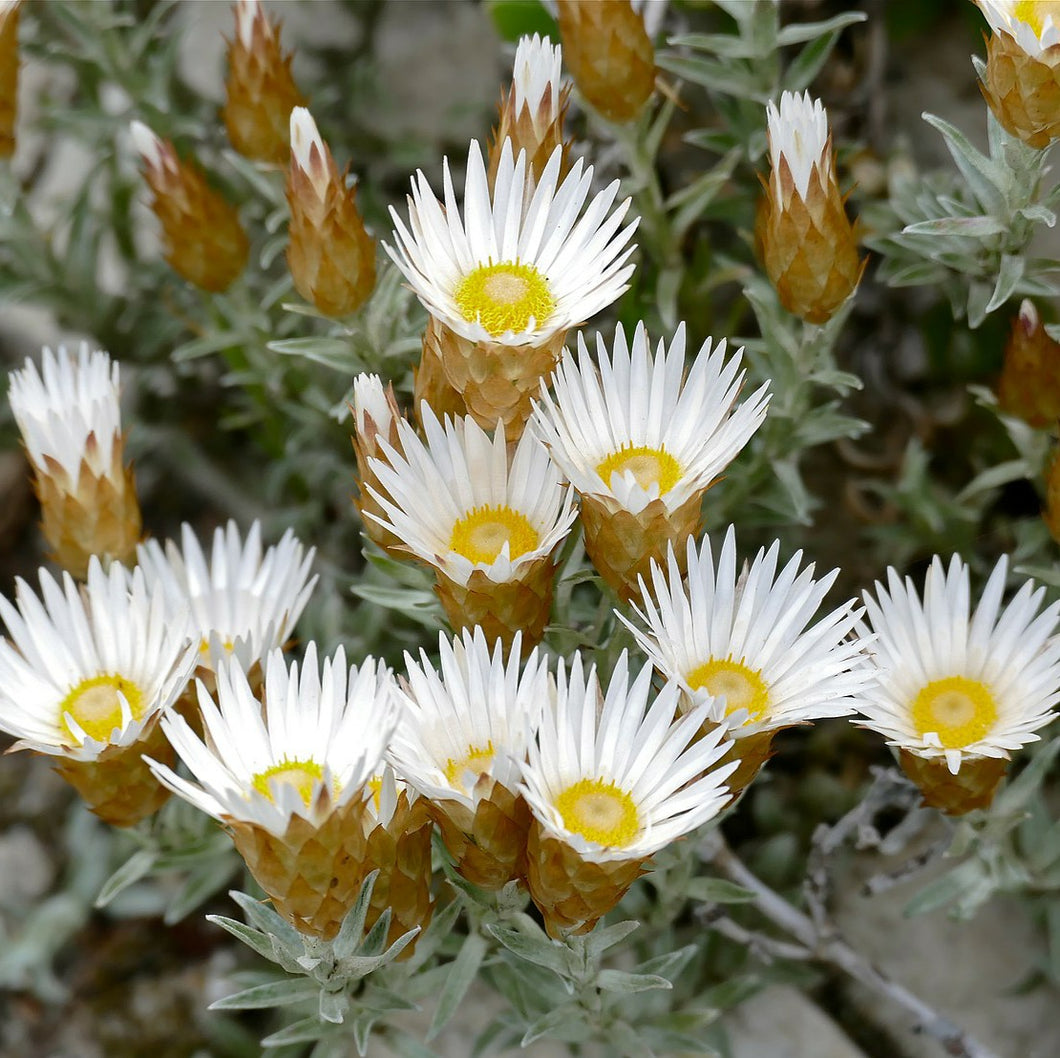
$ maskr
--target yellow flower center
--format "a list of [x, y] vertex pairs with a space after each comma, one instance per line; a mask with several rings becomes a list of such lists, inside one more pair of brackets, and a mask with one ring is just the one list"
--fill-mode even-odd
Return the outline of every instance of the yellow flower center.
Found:
[[748, 723], [761, 719], [769, 708], [769, 689], [760, 672], [729, 658], [724, 660], [712, 659], [694, 669], [687, 677], [688, 684], [695, 690], [705, 689], [712, 697], [725, 699], [727, 717], [742, 708], [748, 711]]
[[300, 761], [285, 760], [255, 775], [252, 781], [253, 787], [270, 801], [274, 800], [270, 781], [275, 780], [291, 785], [297, 790], [305, 805], [309, 805], [317, 782], [323, 779], [323, 766], [312, 760]]
[[468, 746], [467, 752], [463, 758], [449, 758], [443, 771], [452, 787], [468, 791], [474, 787], [479, 777], [488, 770], [493, 761], [495, 752], [491, 739], [484, 747]]
[[509, 545], [509, 557], [514, 560], [538, 546], [539, 536], [524, 514], [506, 506], [490, 506], [484, 505], [469, 512], [454, 525], [449, 546], [454, 551], [475, 563], [492, 563], [499, 555], [505, 543]]
[[134, 683], [117, 674], [106, 674], [84, 679], [70, 690], [59, 706], [59, 715], [64, 733], [77, 741], [66, 715], [70, 716], [89, 737], [99, 742], [108, 742], [114, 729], [122, 727], [122, 697], [127, 703], [134, 721], [142, 719], [144, 711], [143, 694], [140, 688]]
[[368, 781], [367, 785], [370, 792], [370, 797], [375, 811], [378, 815], [381, 803], [381, 791], [383, 783], [383, 776], [381, 775], [372, 776]]
[[1060, 0], [1017, 0], [1012, 9], [1012, 16], [1014, 20], [1028, 25], [1040, 39], [1044, 28], [1044, 23], [1046, 18], [1051, 15], [1055, 26], [1060, 27]]
[[959, 676], [954, 676], [933, 681], [922, 688], [912, 703], [912, 720], [920, 736], [934, 731], [945, 749], [963, 748], [985, 737], [998, 719], [998, 708], [992, 693], [984, 683]]
[[662, 447], [658, 449], [627, 444], [605, 458], [596, 468], [601, 478], [609, 487], [613, 473], [632, 473], [638, 484], [646, 490], [653, 484], [658, 484], [660, 496], [673, 488], [681, 477], [681, 467], [677, 460]]
[[555, 805], [561, 816], [566, 829], [601, 845], [615, 847], [625, 847], [634, 841], [640, 831], [637, 808], [630, 794], [620, 788], [613, 782], [606, 782], [602, 779], [581, 779], [562, 792], [556, 799]]
[[545, 323], [555, 310], [556, 302], [550, 291], [547, 279], [533, 266], [514, 261], [480, 266], [461, 279], [454, 293], [454, 299], [463, 318], [469, 322], [478, 321], [491, 336], [498, 336], [508, 331], [522, 332], [527, 328], [532, 317], [537, 327]]

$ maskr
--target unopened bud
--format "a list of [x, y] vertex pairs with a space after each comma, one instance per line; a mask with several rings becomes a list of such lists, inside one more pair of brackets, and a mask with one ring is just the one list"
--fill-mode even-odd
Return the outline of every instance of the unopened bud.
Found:
[[1054, 540], [1060, 543], [1060, 452], [1056, 452], [1050, 464], [1046, 478], [1046, 503], [1043, 518]]
[[610, 121], [621, 123], [633, 121], [651, 97], [655, 81], [654, 51], [642, 17], [628, 0], [558, 0], [558, 20], [567, 62], [582, 96], [602, 115]]
[[1025, 299], [1013, 322], [1009, 338], [1004, 351], [1004, 361], [997, 388], [999, 405], [1003, 411], [1019, 417], [1032, 426], [1039, 428], [1054, 426], [1060, 417], [1060, 344], [1050, 337], [1043, 326], [1036, 308], [1029, 299]]
[[291, 74], [291, 55], [283, 53], [280, 44], [280, 22], [272, 23], [265, 15], [258, 0], [237, 0], [235, 6], [236, 34], [228, 48], [228, 75], [226, 83], [226, 102], [222, 113], [230, 141], [238, 152], [251, 159], [278, 164], [286, 163], [289, 148], [288, 129], [291, 110], [306, 103]]
[[856, 232], [847, 215], [835, 172], [834, 154], [825, 111], [819, 100], [784, 92], [779, 107], [770, 102], [767, 106], [771, 167], [764, 204], [758, 211], [756, 241], [761, 248], [764, 266], [783, 306], [790, 312], [813, 324], [825, 323], [855, 290], [867, 262], [858, 260]]
[[7, 157], [13, 154], [15, 146], [15, 124], [17, 113], [17, 97], [19, 60], [17, 35], [21, 0], [0, 0], [0, 157]]
[[1008, 132], [1035, 148], [1045, 148], [1060, 135], [1060, 4], [1053, 0], [976, 0], [993, 31], [987, 42], [987, 61], [980, 87], [985, 99], [1000, 123]]
[[290, 115], [291, 158], [286, 191], [290, 212], [289, 244], [286, 258], [297, 291], [325, 315], [339, 317], [352, 313], [366, 301], [375, 286], [375, 244], [367, 232], [355, 201], [355, 189], [346, 187], [346, 172], [340, 175], [329, 149], [322, 139], [309, 110], [298, 106]]
[[563, 83], [561, 72], [561, 47], [536, 34], [532, 37], [521, 37], [516, 51], [511, 89], [501, 98], [498, 118], [489, 152], [489, 186], [493, 189], [504, 140], [510, 138], [514, 157], [522, 150], [526, 150], [528, 171], [533, 176], [527, 183], [530, 194], [555, 148], [563, 146], [560, 179], [568, 170], [567, 158], [570, 142], [563, 139], [563, 123], [569, 103], [570, 85]]
[[131, 127], [132, 141], [142, 160], [144, 176], [154, 195], [152, 208], [162, 227], [166, 246], [166, 260], [179, 275], [204, 290], [218, 292], [225, 290], [244, 270], [249, 252], [249, 243], [234, 207], [208, 185], [201, 171], [193, 163], [180, 161], [171, 142], [162, 140], [143, 123], [134, 120]]

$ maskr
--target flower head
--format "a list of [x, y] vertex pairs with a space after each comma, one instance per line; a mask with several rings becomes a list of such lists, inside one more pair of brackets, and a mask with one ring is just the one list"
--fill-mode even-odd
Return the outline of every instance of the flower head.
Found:
[[0, 611], [10, 638], [0, 641], [0, 728], [19, 738], [18, 747], [77, 761], [94, 761], [113, 747], [124, 748], [137, 743], [182, 690], [195, 660], [185, 622], [167, 612], [161, 592], [150, 589], [141, 572], [130, 576], [116, 563], [106, 572], [94, 557], [89, 566], [84, 594], [66, 572], [60, 585], [45, 569], [39, 572], [40, 596], [23, 580], [16, 581], [16, 606], [0, 596]]
[[382, 771], [383, 755], [397, 720], [391, 673], [385, 666], [369, 657], [359, 666], [348, 666], [343, 648], [319, 663], [315, 643], [309, 643], [303, 663], [286, 664], [282, 651], [272, 650], [265, 662], [264, 707], [240, 667], [234, 660], [218, 670], [216, 703], [201, 680], [198, 684], [199, 703], [207, 741], [200, 739], [182, 717], [175, 713], [162, 720], [165, 733], [196, 781], [189, 781], [161, 763], [150, 762], [158, 780], [204, 812], [222, 821], [253, 824], [278, 837], [283, 837], [296, 817], [318, 828], [338, 809], [369, 797], [371, 776]]
[[582, 495], [607, 495], [635, 514], [657, 498], [672, 512], [708, 488], [763, 422], [768, 404], [768, 382], [737, 407], [736, 401], [745, 377], [740, 369], [742, 349], [726, 360], [726, 342], [705, 341], [686, 376], [685, 363], [685, 325], [679, 325], [668, 348], [662, 339], [653, 357], [644, 323], [640, 323], [629, 348], [622, 325], [618, 325], [610, 355], [601, 335], [597, 334], [597, 364], [592, 361], [583, 335], [578, 334], [578, 360], [568, 353], [553, 376], [554, 399], [542, 381], [540, 402], [533, 418], [533, 427], [562, 471]]
[[622, 618], [663, 675], [675, 680], [697, 701], [706, 697], [710, 721], [727, 727], [735, 740], [822, 717], [847, 715], [854, 711], [857, 697], [872, 679], [858, 642], [849, 637], [861, 613], [850, 601], [810, 625], [840, 571], [836, 570], [815, 581], [813, 564], [801, 570], [801, 551], [778, 571], [779, 542], [759, 551], [749, 568], [738, 575], [735, 534], [730, 526], [716, 560], [708, 538], [697, 552], [694, 540], [687, 543], [687, 583], [682, 578], [677, 556], [671, 549], [666, 569], [653, 564], [650, 590], [642, 581], [643, 602], [635, 608], [647, 631]]
[[571, 492], [564, 487], [542, 444], [529, 434], [520, 439], [510, 462], [503, 427], [492, 438], [469, 418], [447, 419], [444, 427], [426, 405], [422, 408], [426, 445], [406, 421], [399, 422], [401, 453], [379, 439], [387, 460], [371, 459], [371, 466], [388, 495], [376, 495], [387, 516], [387, 525], [414, 556], [442, 571], [449, 579], [465, 585], [476, 570], [497, 583], [516, 579], [524, 568], [549, 557], [568, 531], [576, 515]]
[[472, 811], [496, 782], [514, 792], [521, 777], [528, 743], [536, 731], [537, 720], [547, 694], [548, 674], [544, 659], [533, 651], [523, 667], [520, 663], [520, 644], [516, 642], [506, 657], [500, 642], [491, 647], [480, 627], [451, 640], [442, 632], [439, 637], [439, 667], [435, 668], [421, 649], [419, 662], [406, 654], [408, 680], [400, 696], [405, 707], [390, 753], [399, 771], [419, 792], [435, 801], [455, 801]]
[[395, 247], [385, 247], [430, 313], [459, 335], [471, 341], [535, 347], [603, 309], [626, 289], [634, 266], [627, 262], [635, 246], [627, 245], [637, 222], [621, 227], [630, 199], [611, 210], [618, 192], [618, 180], [596, 195], [583, 215], [594, 172], [579, 160], [561, 181], [562, 148], [556, 147], [529, 198], [526, 154], [522, 150], [515, 159], [509, 141], [504, 140], [492, 195], [479, 143], [472, 141], [468, 156], [463, 215], [457, 202], [447, 159], [444, 166], [444, 204], [438, 201], [422, 171], [413, 179], [407, 227], [394, 209]]
[[215, 530], [209, 560], [190, 525], [182, 525], [182, 549], [173, 541], [167, 541], [164, 548], [155, 540], [148, 541], [136, 550], [140, 566], [149, 583], [160, 586], [172, 615], [190, 609], [199, 651], [199, 667], [213, 671], [224, 657], [235, 656], [247, 670], [289, 637], [318, 579], [309, 576], [315, 549], [306, 550], [289, 529], [278, 543], [263, 552], [260, 523], [253, 523], [244, 543], [233, 521]]
[[1037, 57], [1046, 49], [1060, 43], [1060, 4], [1055, 0], [977, 0], [978, 6], [995, 34], [1003, 33], [1013, 39], [1026, 54]]
[[711, 819], [728, 799], [725, 778], [737, 765], [714, 766], [726, 749], [721, 728], [695, 741], [710, 706], [701, 704], [675, 721], [680, 687], [670, 681], [649, 705], [653, 670], [648, 663], [630, 680], [627, 654], [623, 651], [604, 692], [594, 665], [586, 673], [579, 654], [575, 655], [569, 674], [561, 661], [553, 706], [542, 713], [538, 741], [530, 743], [522, 790], [544, 834], [558, 839], [584, 859], [596, 862], [643, 859]]
[[981, 758], [1008, 758], [1011, 752], [1040, 737], [1033, 733], [1053, 719], [1060, 696], [1060, 639], [1055, 635], [1060, 613], [1060, 602], [1039, 613], [1045, 590], [1026, 581], [1009, 604], [1001, 607], [1008, 566], [1004, 556], [993, 569], [978, 605], [971, 611], [968, 567], [955, 554], [946, 570], [936, 555], [927, 574], [922, 600], [910, 578], [902, 579], [893, 568], [888, 570], [888, 585], [876, 584], [876, 597], [865, 593], [867, 615], [877, 639], [866, 647], [876, 668], [877, 682], [866, 689], [861, 707], [867, 726], [883, 734], [889, 742], [916, 757], [943, 762], [953, 775]]

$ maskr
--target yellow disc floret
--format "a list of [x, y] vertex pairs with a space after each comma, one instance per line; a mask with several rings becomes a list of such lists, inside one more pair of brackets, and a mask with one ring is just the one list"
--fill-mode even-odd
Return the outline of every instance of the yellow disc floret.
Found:
[[285, 760], [253, 776], [252, 786], [270, 801], [274, 801], [271, 786], [273, 780], [289, 784], [296, 789], [305, 805], [309, 806], [317, 782], [323, 779], [323, 766], [312, 760]]
[[667, 493], [676, 485], [682, 474], [681, 466], [675, 458], [662, 447], [634, 446], [630, 443], [613, 452], [597, 465], [597, 473], [609, 488], [613, 473], [632, 473], [638, 484], [647, 491], [653, 483], [658, 485], [660, 495]]
[[581, 779], [565, 790], [556, 798], [555, 805], [561, 816], [566, 829], [600, 845], [614, 847], [624, 847], [632, 843], [638, 835], [640, 827], [637, 809], [631, 795], [613, 783], [600, 779]]
[[122, 728], [122, 698], [126, 702], [134, 722], [143, 718], [144, 708], [142, 691], [135, 683], [117, 674], [103, 674], [83, 680], [70, 690], [59, 706], [59, 715], [63, 733], [77, 741], [67, 717], [71, 717], [87, 736], [99, 742], [108, 742], [113, 731]]
[[1047, 17], [1052, 16], [1054, 25], [1060, 30], [1060, 2], [1056, 0], [1017, 0], [1012, 9], [1012, 17], [1014, 21], [1021, 22], [1029, 26], [1040, 39], [1045, 28], [1044, 24]]
[[451, 758], [447, 761], [444, 771], [446, 778], [453, 787], [467, 791], [474, 787], [479, 777], [491, 767], [495, 753], [491, 739], [484, 747], [469, 745], [464, 756], [460, 758]]
[[519, 332], [526, 331], [532, 318], [536, 327], [544, 324], [556, 309], [556, 302], [549, 288], [547, 279], [533, 266], [515, 261], [480, 266], [461, 279], [454, 293], [454, 299], [461, 315], [468, 322], [478, 321], [491, 336], [499, 336], [509, 331]]
[[496, 559], [506, 543], [509, 549], [509, 557], [513, 560], [537, 547], [539, 540], [538, 534], [524, 514], [509, 507], [496, 505], [484, 505], [470, 511], [453, 526], [449, 547], [454, 551], [475, 563], [491, 564]]
[[922, 688], [912, 703], [912, 720], [918, 734], [936, 733], [942, 746], [947, 749], [959, 749], [984, 739], [998, 719], [998, 708], [993, 695], [985, 683], [960, 676], [954, 676], [933, 681]]
[[726, 703], [726, 717], [741, 709], [746, 709], [748, 713], [748, 723], [761, 719], [767, 712], [769, 705], [768, 687], [759, 672], [740, 662], [728, 658], [723, 660], [712, 659], [694, 669], [687, 677], [688, 685], [695, 690], [705, 690], [714, 698], [724, 698]]

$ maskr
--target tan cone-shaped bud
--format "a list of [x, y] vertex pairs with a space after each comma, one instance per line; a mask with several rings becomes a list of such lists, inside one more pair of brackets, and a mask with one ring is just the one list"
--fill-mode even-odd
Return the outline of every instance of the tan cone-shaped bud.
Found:
[[180, 276], [204, 290], [218, 292], [225, 290], [244, 270], [249, 252], [249, 241], [240, 223], [236, 209], [208, 185], [202, 172], [193, 162], [180, 161], [171, 142], [160, 139], [139, 121], [132, 125], [133, 139], [142, 159], [144, 176], [153, 193], [152, 208], [162, 227], [166, 249], [166, 260]]
[[84, 580], [92, 555], [130, 565], [135, 564], [135, 551], [142, 534], [141, 514], [137, 498], [132, 467], [123, 467], [123, 443], [120, 435], [113, 438], [110, 466], [107, 473], [98, 476], [92, 471], [89, 460], [99, 442], [92, 433], [86, 441], [86, 459], [82, 460], [77, 478], [73, 480], [61, 464], [46, 455], [44, 467], [36, 466], [34, 487], [42, 508], [42, 532], [51, 550], [50, 556], [77, 579]]
[[285, 834], [281, 838], [256, 824], [230, 818], [226, 820], [236, 846], [252, 874], [272, 900], [279, 914], [301, 933], [328, 940], [336, 935], [343, 919], [355, 902], [367, 871], [365, 867], [367, 844], [365, 829], [366, 806], [355, 797], [351, 802], [331, 812], [319, 827], [299, 816], [293, 816]]
[[440, 420], [448, 416], [455, 417], [469, 414], [460, 392], [451, 385], [446, 375], [441, 342], [452, 340], [452, 332], [431, 315], [423, 336], [423, 351], [419, 365], [414, 371], [414, 403], [417, 419], [422, 424], [420, 417], [421, 405], [425, 400]]
[[436, 571], [436, 590], [454, 633], [480, 626], [490, 644], [499, 640], [506, 650], [510, 649], [516, 633], [522, 631], [522, 653], [524, 657], [542, 641], [552, 607], [554, 582], [557, 565], [550, 556], [523, 566], [518, 579], [501, 582], [493, 581], [481, 570], [473, 570], [465, 586], [451, 579], [440, 570]]
[[531, 819], [531, 810], [522, 796], [491, 780], [488, 775], [481, 775], [478, 783], [488, 785], [488, 791], [481, 796], [474, 810], [454, 800], [431, 802], [430, 809], [458, 871], [468, 882], [488, 890], [498, 890], [510, 881], [524, 876], [528, 833]]
[[18, 32], [20, 1], [0, 0], [0, 157], [10, 157], [15, 150], [15, 126], [17, 114], [17, 99], [19, 64]]
[[654, 51], [641, 15], [634, 11], [629, 0], [558, 0], [558, 19], [566, 61], [581, 94], [606, 119], [620, 123], [633, 121], [653, 94], [655, 79]]
[[1050, 464], [1046, 479], [1046, 506], [1042, 515], [1054, 540], [1060, 543], [1060, 452], [1056, 452]]
[[295, 286], [299, 293], [327, 316], [340, 317], [354, 312], [367, 300], [375, 285], [375, 243], [368, 234], [355, 201], [356, 190], [345, 185], [348, 169], [340, 175], [329, 148], [322, 139], [308, 110], [299, 106], [290, 114], [291, 156], [286, 192], [290, 213], [289, 240], [287, 262]]
[[[757, 214], [761, 230], [756, 234], [762, 246], [764, 266], [784, 308], [810, 323], [824, 324], [856, 289], [867, 261], [858, 259], [856, 230], [845, 213], [844, 199], [835, 180], [822, 182], [819, 169], [814, 169], [807, 198], [803, 199], [796, 190], [786, 159], [782, 159], [780, 169], [768, 186], [765, 206]], [[832, 150], [830, 139], [826, 151], [830, 154]]]
[[446, 380], [462, 399], [468, 412], [483, 429], [493, 430], [499, 421], [504, 423], [507, 439], [517, 441], [521, 436], [540, 390], [540, 381], [553, 371], [563, 351], [566, 332], [558, 333], [541, 346], [520, 346], [471, 341], [457, 334], [441, 323], [432, 319], [433, 335], [424, 339], [425, 350], [428, 343], [437, 351]]
[[[498, 109], [498, 122], [493, 131], [490, 143], [488, 176], [491, 192], [494, 188], [504, 140], [511, 139], [513, 156], [517, 158], [520, 151], [526, 151], [528, 171], [532, 178], [528, 180], [525, 194], [531, 195], [550, 157], [557, 147], [563, 147], [559, 181], [569, 172], [569, 157], [570, 141], [564, 139], [563, 126], [569, 103], [571, 84], [561, 85], [550, 79], [536, 105], [522, 98], [523, 89], [518, 81], [521, 72], [517, 65], [526, 57], [538, 62], [546, 53], [551, 54], [551, 46], [547, 40], [540, 43], [536, 37], [531, 41], [527, 38], [520, 42], [516, 58], [517, 67], [512, 86], [502, 94]], [[555, 61], [559, 65], [558, 48]]]
[[995, 32], [987, 40], [987, 64], [980, 88], [986, 101], [1002, 126], [1011, 134], [1034, 148], [1043, 149], [1060, 135], [1060, 44], [1043, 49], [1037, 56], [1029, 55], [1009, 33]]
[[689, 537], [699, 534], [702, 492], [689, 498], [682, 506], [671, 512], [660, 499], [652, 500], [638, 514], [633, 514], [608, 495], [583, 495], [579, 504], [586, 551], [598, 572], [624, 602], [640, 597], [639, 576], [650, 584], [650, 565], [653, 560], [661, 566], [667, 561], [668, 548], [671, 543], [683, 573], [687, 562], [686, 543]]
[[370, 463], [371, 458], [388, 461], [378, 442], [380, 435], [398, 454], [402, 453], [398, 424], [402, 415], [395, 398], [392, 385], [388, 383], [384, 395], [389, 415], [388, 421], [382, 424], [376, 423], [369, 409], [364, 409], [363, 420], [354, 412], [355, 427], [352, 440], [358, 471], [358, 494], [354, 502], [361, 516], [364, 533], [377, 545], [402, 562], [409, 558], [407, 550], [393, 532], [369, 515], [375, 515], [385, 520], [385, 511], [371, 490], [386, 493]]
[[527, 849], [527, 882], [532, 899], [542, 914], [548, 934], [557, 940], [567, 933], [583, 934], [589, 932], [600, 918], [614, 908], [635, 880], [647, 872], [644, 867], [646, 859], [595, 862], [583, 859], [565, 843], [544, 833], [539, 823], [535, 820], [531, 824]]
[[294, 81], [291, 71], [291, 55], [283, 53], [280, 43], [280, 22], [270, 22], [257, 0], [238, 0], [235, 6], [236, 36], [228, 43], [227, 60], [226, 101], [222, 113], [230, 141], [238, 152], [254, 160], [282, 165], [287, 161], [289, 152], [289, 122], [292, 109], [307, 102]]
[[128, 746], [106, 748], [95, 761], [84, 761], [54, 757], [56, 771], [77, 790], [92, 812], [109, 824], [121, 827], [132, 826], [155, 813], [170, 798], [170, 791], [158, 782], [143, 759], [144, 755], [171, 767], [175, 761], [175, 755], [156, 718], [138, 741]]
[[988, 757], [963, 760], [957, 774], [950, 773], [944, 758], [925, 758], [902, 749], [898, 756], [904, 773], [920, 788], [925, 805], [936, 808], [948, 815], [961, 815], [976, 809], [987, 808], [992, 802], [998, 787], [1009, 766], [1008, 759]]
[[1054, 426], [1060, 416], [1060, 345], [1047, 334], [1034, 304], [1026, 298], [1012, 324], [1010, 335], [1005, 347], [1003, 367], [997, 388], [999, 405], [1005, 412], [1019, 417], [1032, 426], [1039, 428]]
[[399, 960], [407, 959], [414, 953], [416, 941], [429, 924], [433, 912], [434, 902], [431, 892], [432, 866], [431, 841], [433, 826], [421, 800], [410, 804], [406, 791], [399, 792], [396, 810], [386, 825], [377, 825], [368, 833], [364, 875], [377, 868], [381, 871], [374, 883], [366, 925], [370, 928], [388, 907], [392, 914], [387, 940], [388, 945], [418, 926], [422, 932], [398, 955]]

